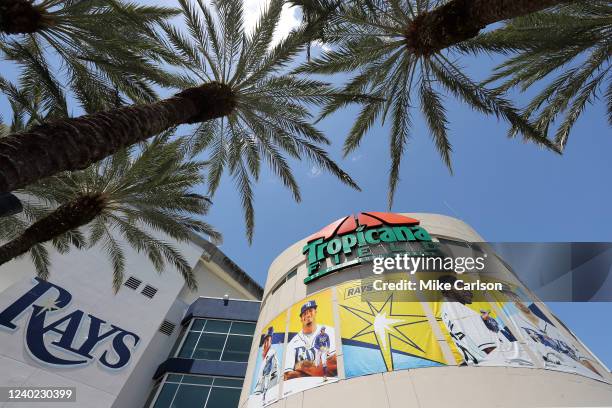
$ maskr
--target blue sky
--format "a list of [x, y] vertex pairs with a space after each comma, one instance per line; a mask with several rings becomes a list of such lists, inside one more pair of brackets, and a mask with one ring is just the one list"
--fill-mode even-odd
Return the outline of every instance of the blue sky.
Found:
[[[450, 175], [440, 158], [416, 108], [412, 136], [404, 157], [393, 211], [441, 213], [459, 218], [471, 225], [488, 241], [516, 242], [612, 241], [612, 191], [607, 180], [612, 171], [612, 134], [606, 120], [604, 104], [599, 101], [589, 107], [575, 126], [564, 155], [560, 156], [523, 141], [506, 137], [507, 124], [473, 111], [450, 97], [445, 99], [450, 125], [450, 139], [453, 146], [454, 175]], [[240, 202], [231, 180], [227, 177], [214, 198], [214, 204], [208, 220], [224, 234], [223, 250], [261, 284], [265, 283], [268, 268], [273, 259], [288, 246], [340, 217], [364, 210], [387, 211], [387, 182], [389, 165], [388, 128], [375, 126], [365, 138], [359, 150], [343, 159], [340, 149], [358, 109], [346, 109], [323, 121], [319, 127], [334, 142], [328, 151], [357, 180], [363, 191], [356, 192], [338, 182], [335, 178], [304, 163], [293, 163], [303, 199], [299, 204], [294, 202], [289, 192], [272, 176], [264, 174], [256, 189], [256, 230], [253, 244], [249, 246], [245, 238]], [[611, 326], [601, 324], [612, 312], [611, 303], [550, 303], [550, 307], [608, 367], [612, 367]], [[474, 78], [484, 79], [500, 58], [481, 56], [477, 58], [462, 58], [462, 64]], [[525, 105], [529, 95], [511, 94], [514, 103]]]
[[[454, 175], [450, 175], [438, 155], [422, 120], [416, 119], [412, 138], [405, 154], [393, 211], [441, 213], [459, 218], [472, 226], [488, 241], [517, 242], [612, 241], [612, 213], [610, 209], [612, 193], [606, 181], [612, 170], [612, 136], [606, 122], [602, 103], [590, 107], [576, 125], [564, 155], [559, 156], [518, 139], [507, 139], [506, 132], [508, 125], [477, 113], [449, 98], [450, 139], [453, 144]], [[344, 111], [323, 122], [320, 127], [332, 141], [331, 154], [359, 183], [363, 191], [359, 193], [346, 187], [327, 174], [318, 174], [306, 165], [295, 165], [297, 178], [302, 190], [303, 202], [296, 204], [289, 193], [277, 180], [264, 176], [256, 189], [256, 230], [253, 245], [246, 243], [240, 203], [230, 179], [226, 180], [214, 198], [214, 204], [208, 220], [224, 234], [223, 250], [261, 284], [265, 283], [268, 267], [272, 260], [288, 246], [340, 217], [363, 210], [387, 211], [387, 182], [389, 163], [387, 130], [378, 126], [368, 134], [359, 150], [344, 160], [341, 155], [341, 146], [357, 111], [353, 109]], [[556, 303], [548, 305], [608, 366], [612, 366], [612, 351], [609, 346], [612, 330], [611, 326], [601, 324], [612, 312], [612, 303], [573, 304]]]
[[[612, 193], [607, 176], [612, 173], [612, 133], [606, 121], [603, 102], [590, 106], [575, 126], [564, 155], [559, 156], [518, 139], [507, 139], [507, 124], [473, 111], [448, 96], [445, 101], [448, 112], [455, 174], [451, 176], [442, 162], [416, 109], [412, 135], [403, 160], [401, 177], [392, 211], [441, 213], [459, 218], [472, 226], [488, 241], [544, 242], [565, 241], [612, 241]], [[247, 243], [239, 197], [230, 178], [225, 178], [215, 197], [208, 221], [225, 235], [222, 250], [263, 286], [270, 262], [288, 246], [340, 217], [364, 210], [387, 211], [387, 182], [389, 163], [387, 128], [376, 126], [365, 138], [359, 150], [344, 159], [341, 155], [341, 145], [358, 110], [351, 107], [321, 122], [320, 128], [334, 142], [328, 151], [359, 183], [363, 191], [355, 192], [307, 163], [292, 163], [302, 192], [303, 202], [297, 203], [277, 179], [264, 171], [256, 188], [256, 229], [253, 245]], [[609, 346], [612, 335], [612, 326], [603, 324], [612, 313], [612, 304], [550, 304], [551, 308], [608, 366], [612, 366], [612, 351]], [[485, 57], [461, 59], [468, 71], [478, 79], [483, 79], [492, 65], [498, 60]], [[521, 95], [511, 95], [518, 104], [525, 104], [528, 99]], [[294, 14], [285, 21], [289, 22], [298, 20]], [[245, 0], [252, 6], [256, 0]]]

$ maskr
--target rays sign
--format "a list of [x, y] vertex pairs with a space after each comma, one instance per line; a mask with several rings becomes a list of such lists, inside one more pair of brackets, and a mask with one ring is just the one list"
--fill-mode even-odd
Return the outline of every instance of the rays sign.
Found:
[[[132, 350], [140, 340], [139, 336], [78, 309], [67, 314], [65, 309], [72, 300], [72, 295], [65, 289], [55, 284], [36, 278], [35, 286], [0, 312], [0, 328], [13, 332], [19, 328], [18, 323], [23, 323], [24, 317], [28, 315], [25, 331], [25, 345], [28, 352], [35, 360], [57, 367], [71, 367], [85, 365], [96, 360], [105, 368], [117, 370], [126, 366], [130, 359]], [[94, 354], [94, 349], [100, 350]]]

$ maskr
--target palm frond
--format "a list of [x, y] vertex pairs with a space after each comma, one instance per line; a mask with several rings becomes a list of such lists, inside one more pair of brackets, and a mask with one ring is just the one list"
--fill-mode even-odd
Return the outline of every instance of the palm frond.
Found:
[[[384, 124], [388, 119], [391, 124], [389, 138], [391, 163], [389, 185], [389, 203], [391, 207], [399, 179], [402, 156], [405, 152], [412, 125], [413, 109], [418, 107], [430, 130], [437, 150], [446, 166], [452, 173], [451, 151], [445, 96], [452, 96], [480, 112], [502, 118], [523, 134], [525, 139], [554, 151], [558, 151], [556, 144], [546, 138], [544, 132], [529, 120], [508, 100], [499, 95], [499, 90], [488, 89], [472, 80], [455, 61], [455, 56], [468, 52], [513, 52], [502, 36], [489, 35], [438, 50], [421, 48], [417, 40], [419, 23], [425, 15], [444, 2], [357, 0], [342, 4], [334, 14], [325, 32], [330, 48], [318, 57], [299, 66], [295, 73], [322, 74], [350, 73], [350, 77], [339, 92], [345, 95], [369, 95], [371, 100], [332, 99], [324, 105], [321, 114], [323, 118], [353, 102], [360, 102], [364, 104], [345, 140], [343, 151], [345, 156], [358, 148], [363, 138], [376, 123]], [[410, 101], [419, 102], [418, 106], [411, 106]]]
[[[555, 142], [561, 150], [565, 149], [572, 128], [588, 105], [594, 103], [599, 90], [611, 84], [610, 65], [611, 48], [609, 38], [612, 31], [612, 6], [609, 2], [596, 0], [589, 2], [572, 2], [544, 12], [535, 13], [508, 21], [499, 29], [481, 35], [466, 44], [464, 52], [502, 52], [509, 55], [507, 60], [495, 68], [495, 72], [485, 83], [502, 82], [496, 89], [502, 92], [516, 86], [524, 91], [539, 83], [542, 88], [527, 105], [523, 113], [526, 119], [533, 119], [538, 130], [547, 131], [558, 123], [555, 135]], [[603, 94], [606, 105], [610, 106], [612, 99], [609, 92]], [[562, 120], [555, 122], [562, 115]]]
[[249, 32], [244, 28], [242, 3], [229, 0], [215, 0], [209, 7], [201, 0], [195, 4], [187, 0], [179, 0], [187, 29], [182, 31], [167, 25], [163, 26], [171, 44], [188, 60], [186, 67], [197, 79], [222, 83], [231, 89], [235, 104], [233, 111], [225, 117], [201, 124], [188, 139], [187, 153], [193, 158], [201, 156], [206, 162], [208, 195], [214, 195], [221, 184], [225, 173], [233, 179], [241, 199], [245, 220], [247, 238], [251, 242], [254, 232], [254, 185], [259, 179], [263, 162], [291, 193], [296, 202], [301, 199], [298, 178], [293, 174], [291, 160], [306, 159], [338, 178], [343, 183], [353, 188], [359, 188], [354, 180], [335, 163], [320, 146], [331, 143], [312, 123], [312, 107], [335, 102], [343, 104], [366, 100], [366, 96], [344, 93], [324, 82], [306, 78], [289, 71], [292, 60], [303, 52], [315, 28], [301, 25], [274, 45], [274, 34], [279, 22], [284, 1], [272, 0], [263, 11], [253, 30]]

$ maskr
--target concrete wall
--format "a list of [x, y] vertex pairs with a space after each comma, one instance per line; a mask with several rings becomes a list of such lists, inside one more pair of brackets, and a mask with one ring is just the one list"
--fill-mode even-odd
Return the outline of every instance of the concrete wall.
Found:
[[[612, 406], [612, 385], [577, 375], [541, 369], [494, 367], [464, 367], [450, 366], [415, 369], [344, 379], [341, 347], [337, 352], [340, 381], [324, 385], [281, 399], [269, 407], [301, 407], [305, 408], [327, 406], [369, 407], [430, 407], [453, 406], [487, 407], [496, 406], [520, 407], [535, 406]], [[372, 277], [372, 265], [363, 265], [345, 269], [323, 277], [305, 286], [303, 282], [307, 275], [306, 260], [301, 250], [308, 241], [304, 238], [281, 253], [271, 264], [265, 286], [261, 311], [256, 332], [261, 332], [269, 321], [295, 303], [316, 292], [353, 279]], [[468, 225], [457, 219], [442, 215], [418, 213], [402, 214], [417, 219], [432, 236], [472, 242], [484, 242], [483, 238]], [[258, 349], [255, 341], [251, 351], [244, 387], [240, 401], [240, 407], [246, 407]], [[297, 268], [297, 276], [287, 282], [271, 296], [270, 291], [282, 277], [293, 268]], [[612, 378], [603, 366], [598, 365], [597, 369], [612, 383]], [[544, 305], [538, 304], [553, 323], [557, 322]], [[560, 324], [555, 324], [566, 335], [572, 336]], [[336, 330], [336, 344], [340, 344], [340, 332]], [[584, 355], [591, 355], [583, 346], [580, 352]], [[446, 340], [440, 337], [440, 344]]]
[[[85, 251], [72, 250], [69, 254], [61, 255], [51, 251], [52, 266], [49, 280], [72, 293], [72, 302], [60, 311], [50, 312], [48, 320], [52, 321], [79, 309], [140, 336], [140, 342], [133, 351], [130, 362], [121, 370], [110, 371], [95, 361], [84, 366], [59, 368], [49, 366], [32, 358], [25, 344], [25, 334], [28, 324], [29, 310], [16, 320], [18, 328], [14, 331], [0, 330], [0, 386], [77, 386], [77, 403], [53, 403], [54, 407], [122, 408], [142, 406], [153, 384], [152, 378], [158, 365], [166, 359], [180, 331], [180, 324], [191, 301], [203, 295], [208, 296], [223, 297], [226, 293], [236, 299], [253, 299], [254, 295], [245, 290], [229, 276], [213, 270], [214, 265], [201, 258], [203, 251], [201, 246], [194, 244], [176, 245], [194, 268], [200, 288], [197, 292], [188, 291], [179, 273], [170, 266], [161, 274], [155, 271], [146, 255], [137, 253], [125, 242], [120, 242], [126, 254], [125, 278], [132, 276], [144, 281], [136, 291], [124, 286], [115, 294], [112, 288], [112, 268], [101, 247]], [[9, 262], [0, 268], [0, 312], [31, 289], [35, 270], [28, 257]], [[177, 326], [170, 337], [157, 331], [165, 318]], [[140, 293], [146, 283], [159, 290], [151, 300]], [[102, 344], [92, 352], [97, 360], [109, 346]], [[29, 407], [27, 403], [0, 403], [0, 407]], [[58, 339], [54, 333], [48, 333], [45, 343]], [[86, 333], [80, 333], [78, 341], [84, 341]], [[63, 350], [53, 352], [68, 358]], [[41, 403], [30, 406], [40, 407]]]

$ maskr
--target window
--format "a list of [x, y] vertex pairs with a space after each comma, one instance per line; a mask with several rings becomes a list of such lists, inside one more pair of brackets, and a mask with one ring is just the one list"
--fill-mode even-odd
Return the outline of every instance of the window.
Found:
[[279, 280], [271, 290], [269, 295], [273, 294], [289, 280], [297, 275], [297, 269], [293, 269], [281, 278]]
[[186, 335], [184, 342], [177, 357], [182, 358], [224, 361], [243, 362], [247, 363], [255, 328], [255, 323], [208, 319], [195, 319]]
[[146, 406], [152, 408], [233, 408], [238, 406], [240, 394], [243, 383], [243, 379], [190, 375], [168, 374], [165, 380], [161, 385], [161, 389], [154, 403]]
[[287, 281], [291, 279], [292, 278], [297, 275], [297, 269], [295, 269], [291, 271], [287, 274], [287, 279], [286, 279]]

